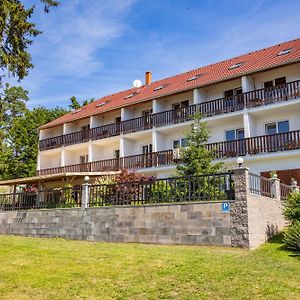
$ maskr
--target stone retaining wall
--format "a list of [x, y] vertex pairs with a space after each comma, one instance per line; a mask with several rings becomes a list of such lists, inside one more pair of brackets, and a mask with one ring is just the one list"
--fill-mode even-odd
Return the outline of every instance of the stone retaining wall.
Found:
[[64, 209], [42, 210], [18, 212], [4, 212], [0, 213], [0, 234], [9, 234], [25, 236], [44, 237], [59, 237], [68, 239], [98, 241], [121, 242], [134, 242], [168, 244], [218, 245], [222, 245], [231, 246], [230, 227], [230, 213], [222, 213], [222, 204], [219, 202], [196, 203], [165, 205], [133, 206], [92, 208], [82, 209]]
[[285, 224], [282, 214], [282, 203], [280, 199], [280, 184], [278, 180], [274, 180], [271, 187], [272, 193], [271, 198], [251, 194], [249, 187], [249, 171], [245, 167], [234, 170], [235, 201], [227, 201], [231, 209], [227, 212], [222, 212], [222, 202], [208, 202], [173, 204], [86, 208], [88, 206], [87, 197], [82, 199], [83, 208], [73, 209], [64, 209], [0, 212], [0, 234], [9, 234], [39, 237], [58, 237], [79, 240], [120, 242], [132, 242], [168, 244], [214, 245], [240, 247], [254, 249], [267, 240], [275, 233], [283, 228]]

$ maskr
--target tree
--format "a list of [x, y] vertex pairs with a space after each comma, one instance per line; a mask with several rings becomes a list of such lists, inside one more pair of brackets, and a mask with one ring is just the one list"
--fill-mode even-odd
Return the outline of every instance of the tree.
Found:
[[284, 204], [284, 211], [283, 213], [286, 220], [290, 222], [290, 224], [286, 230], [284, 232], [284, 238], [283, 240], [286, 245], [288, 249], [299, 252], [300, 254], [300, 192], [298, 191], [293, 191], [288, 197]]
[[50, 109], [43, 107], [39, 107], [32, 110], [25, 110], [24, 115], [14, 118], [12, 125], [7, 134], [6, 143], [6, 151], [3, 153], [0, 166], [1, 179], [9, 179], [26, 177], [35, 175], [36, 169], [38, 146], [39, 137], [38, 134], [38, 128], [44, 124], [49, 122], [61, 116], [67, 112], [65, 109], [57, 107], [57, 108]]
[[[33, 5], [26, 9], [21, 0], [1, 0], [0, 5], [0, 66], [4, 74], [2, 74], [1, 79], [5, 75], [10, 75], [15, 76], [20, 80], [27, 76], [29, 69], [33, 67], [31, 60], [31, 56], [27, 49], [33, 43], [33, 38], [40, 34], [42, 32], [36, 29], [36, 24], [29, 21], [34, 11], [35, 6]], [[57, 1], [49, 0], [40, 0], [44, 5], [44, 9], [47, 13], [50, 7], [59, 5]]]
[[73, 110], [78, 109], [81, 107], [86, 105], [94, 101], [94, 98], [92, 98], [89, 100], [87, 99], [83, 101], [82, 106], [79, 102], [75, 96], [71, 96], [73, 97], [70, 97], [71, 105], [70, 103], [69, 108]]
[[0, 97], [0, 140], [3, 146], [3, 141], [8, 131], [11, 126], [14, 118], [24, 115], [23, 114], [26, 109], [26, 103], [28, 100], [28, 92], [21, 87], [20, 86], [16, 87], [15, 86], [11, 87], [7, 83], [3, 92]]
[[209, 135], [209, 131], [207, 127], [207, 123], [202, 121], [201, 115], [195, 115], [193, 123], [191, 126], [191, 130], [185, 134], [187, 141], [188, 147], [180, 149], [180, 162], [177, 166], [177, 173], [181, 176], [203, 175], [208, 174], [212, 174], [220, 171], [222, 167], [223, 162], [213, 163], [215, 157], [213, 151], [207, 149], [206, 145], [208, 142]]

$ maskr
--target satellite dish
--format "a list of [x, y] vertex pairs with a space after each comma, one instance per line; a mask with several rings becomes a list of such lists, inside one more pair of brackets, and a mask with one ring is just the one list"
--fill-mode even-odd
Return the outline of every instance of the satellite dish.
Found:
[[133, 86], [136, 88], [140, 88], [142, 85], [142, 81], [138, 79], [137, 79], [133, 81]]

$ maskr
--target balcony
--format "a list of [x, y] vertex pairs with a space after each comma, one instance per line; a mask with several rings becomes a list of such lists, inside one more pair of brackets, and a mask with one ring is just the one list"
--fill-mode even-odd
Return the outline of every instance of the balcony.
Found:
[[89, 131], [82, 131], [42, 140], [39, 143], [39, 148], [41, 151], [51, 149], [58, 148], [64, 145], [69, 145], [86, 142], [90, 140], [96, 140], [128, 133], [150, 129], [153, 127], [160, 127], [168, 125], [190, 121], [197, 112], [203, 115], [201, 116], [208, 117], [243, 110], [245, 107], [250, 108], [263, 106], [271, 104], [295, 99], [300, 97], [300, 80], [278, 86], [252, 91], [235, 96], [222, 98], [194, 105], [176, 110], [170, 110], [128, 120], [117, 123], [113, 123], [90, 129]]
[[[300, 130], [297, 131], [253, 137], [239, 140], [221, 142], [208, 144], [207, 148], [214, 151], [216, 159], [220, 159], [248, 155], [253, 155], [265, 153], [272, 153], [282, 151], [295, 150], [300, 149]], [[118, 171], [122, 169], [138, 169], [163, 166], [176, 164], [180, 160], [177, 152], [173, 150], [166, 150], [162, 151], [119, 158], [97, 161], [83, 164], [79, 164], [62, 167], [43, 169], [36, 172], [38, 176], [63, 173], [98, 172]]]
[[268, 153], [282, 151], [295, 150], [300, 149], [300, 130], [281, 133], [270, 135], [266, 135], [237, 140], [220, 142], [209, 144], [207, 145], [208, 149], [213, 150], [216, 158], [218, 159], [241, 156]]
[[44, 169], [37, 171], [37, 175], [40, 176], [63, 173], [69, 173], [92, 172], [101, 172], [118, 171], [124, 169], [137, 169], [155, 167], [168, 165], [172, 165], [176, 161], [173, 154], [173, 150], [163, 150], [165, 151], [152, 152], [152, 153], [136, 155], [119, 158], [110, 159], [98, 161], [91, 162], [83, 164], [78, 164], [61, 167], [52, 168]]

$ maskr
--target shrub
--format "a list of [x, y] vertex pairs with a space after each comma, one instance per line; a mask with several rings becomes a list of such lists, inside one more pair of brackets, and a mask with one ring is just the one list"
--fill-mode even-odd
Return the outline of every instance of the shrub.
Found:
[[284, 238], [283, 240], [288, 249], [292, 250], [293, 251], [300, 252], [300, 221], [298, 220], [299, 221], [294, 221], [288, 228], [284, 234]]
[[292, 223], [296, 221], [300, 221], [300, 192], [294, 192], [290, 194], [286, 201], [284, 205], [284, 217], [288, 220], [292, 222]]

